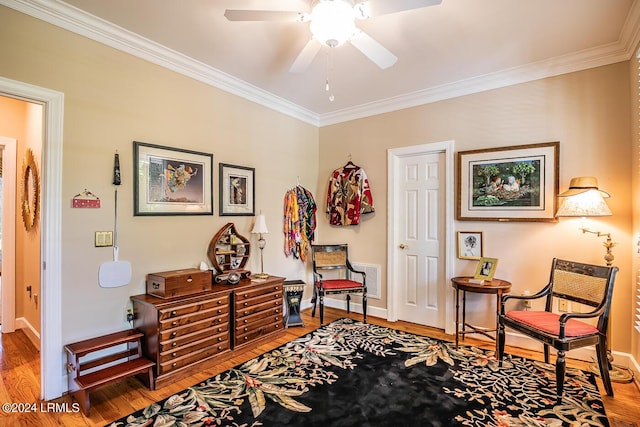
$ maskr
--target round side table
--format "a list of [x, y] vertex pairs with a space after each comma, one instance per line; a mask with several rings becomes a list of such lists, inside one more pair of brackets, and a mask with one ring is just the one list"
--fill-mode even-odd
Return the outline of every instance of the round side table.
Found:
[[[489, 334], [489, 332], [497, 332], [498, 324], [498, 319], [502, 295], [509, 292], [512, 286], [510, 282], [495, 278], [490, 281], [484, 281], [480, 284], [470, 282], [474, 277], [455, 277], [451, 279], [453, 288], [456, 290], [456, 333], [455, 342], [457, 350], [459, 343], [459, 337], [461, 334], [464, 341], [465, 334], [469, 334], [478, 333], [495, 340], [495, 337]], [[466, 293], [469, 292], [487, 294], [496, 294], [496, 322], [494, 329], [475, 326], [466, 323]], [[462, 302], [462, 328], [460, 328], [460, 322], [459, 317], [460, 313], [459, 306], [460, 301], [459, 296], [460, 291], [463, 291]]]

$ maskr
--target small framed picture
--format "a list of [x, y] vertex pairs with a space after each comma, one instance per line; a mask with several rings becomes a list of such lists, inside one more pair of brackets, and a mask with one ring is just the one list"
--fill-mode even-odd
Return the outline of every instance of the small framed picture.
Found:
[[221, 216], [240, 216], [244, 215], [251, 216], [255, 215], [255, 209], [254, 205], [255, 195], [255, 168], [221, 163], [219, 165], [219, 194], [220, 203], [219, 207]]
[[474, 277], [474, 278], [488, 281], [492, 281], [497, 266], [498, 260], [497, 258], [491, 258], [483, 257], [479, 260]]
[[483, 236], [482, 232], [474, 231], [460, 231], [457, 233], [458, 241], [458, 258], [463, 259], [478, 260], [482, 258], [483, 254]]

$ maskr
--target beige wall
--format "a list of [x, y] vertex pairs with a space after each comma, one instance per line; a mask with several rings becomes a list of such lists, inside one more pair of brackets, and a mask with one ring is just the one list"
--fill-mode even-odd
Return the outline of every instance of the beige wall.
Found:
[[[269, 230], [264, 262], [265, 272], [293, 279], [305, 278], [305, 267], [301, 262], [284, 257], [281, 221], [285, 191], [297, 184], [297, 179], [315, 194], [316, 190], [318, 147], [318, 129], [263, 107], [0, 6], [0, 49], [3, 53], [0, 76], [63, 92], [65, 97], [64, 116], [62, 203], [62, 299], [63, 343], [125, 328], [124, 309], [130, 296], [144, 292], [144, 278], [147, 273], [197, 266], [205, 259], [208, 243], [218, 229], [228, 222], [234, 222], [240, 231], [255, 244], [256, 240], [250, 233], [254, 218], [246, 216], [222, 217], [218, 215], [218, 162], [256, 168], [256, 210], [265, 213]], [[214, 154], [214, 216], [133, 217], [133, 144], [134, 140]], [[118, 239], [121, 260], [132, 262], [133, 275], [130, 285], [108, 289], [98, 287], [98, 270], [101, 264], [112, 260], [112, 248], [94, 248], [94, 231], [113, 230], [114, 218], [113, 156], [117, 149], [120, 155], [122, 183], [118, 190]], [[101, 209], [71, 209], [72, 197], [86, 188], [101, 198]], [[248, 268], [259, 271], [259, 256], [252, 256]]]
[[[372, 189], [376, 212], [356, 227], [330, 227], [324, 215], [319, 219], [320, 242], [344, 241], [350, 244], [351, 257], [358, 261], [383, 265], [382, 294], [386, 296], [387, 149], [406, 146], [453, 140], [457, 151], [554, 141], [560, 141], [560, 189], [566, 189], [572, 176], [591, 175], [598, 177], [600, 186], [613, 194], [609, 202], [614, 216], [592, 221], [594, 229], [611, 233], [617, 245], [614, 249], [615, 263], [620, 267], [613, 306], [613, 349], [628, 352], [630, 348], [632, 303], [629, 297], [632, 278], [630, 251], [631, 239], [631, 157], [629, 64], [626, 62], [458, 98], [323, 128], [320, 132], [320, 158], [318, 188], [326, 192], [326, 180], [332, 170], [344, 164], [350, 153], [354, 162], [366, 170]], [[562, 219], [557, 223], [508, 223], [455, 221], [455, 230], [484, 231], [485, 255], [500, 259], [496, 276], [512, 281], [514, 293], [542, 288], [546, 283], [552, 258], [557, 257], [603, 264], [602, 239], [578, 231], [579, 219]], [[470, 318], [471, 323], [488, 324], [492, 321], [485, 296], [476, 296], [478, 301]], [[475, 262], [455, 259], [454, 270], [455, 275], [474, 273]], [[386, 299], [368, 301], [371, 306], [386, 307]]]
[[[16, 214], [15, 234], [16, 238], [15, 247], [16, 252], [15, 289], [15, 312], [16, 318], [23, 318], [29, 324], [33, 334], [28, 335], [34, 339], [40, 332], [40, 306], [41, 302], [40, 281], [40, 224], [38, 219], [35, 227], [29, 231], [25, 230], [20, 209]], [[25, 151], [30, 148], [35, 156], [37, 170], [41, 174], [41, 167], [40, 156], [42, 144], [42, 106], [6, 97], [0, 97], [0, 135], [16, 139], [17, 143], [16, 173], [17, 191], [15, 205], [19, 207], [22, 195], [23, 175], [23, 162]], [[27, 290], [27, 286], [31, 286], [31, 298]]]

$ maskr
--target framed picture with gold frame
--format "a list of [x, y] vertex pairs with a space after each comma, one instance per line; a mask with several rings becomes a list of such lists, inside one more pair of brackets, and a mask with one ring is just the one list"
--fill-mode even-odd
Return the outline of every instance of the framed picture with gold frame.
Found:
[[497, 258], [482, 257], [478, 262], [475, 273], [474, 278], [482, 280], [490, 281], [492, 280], [497, 266], [498, 260]]
[[555, 216], [558, 190], [559, 142], [544, 143], [462, 151], [457, 154], [457, 183], [456, 202], [457, 206], [456, 219], [470, 221], [536, 221], [557, 222]]
[[483, 233], [479, 231], [457, 231], [458, 243], [458, 259], [480, 260], [483, 254]]

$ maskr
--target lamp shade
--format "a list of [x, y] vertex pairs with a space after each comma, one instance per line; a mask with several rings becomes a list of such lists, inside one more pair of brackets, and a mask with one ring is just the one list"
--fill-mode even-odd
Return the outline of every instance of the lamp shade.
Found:
[[264, 234], [268, 233], [268, 229], [267, 229], [265, 216], [263, 214], [259, 214], [256, 218], [256, 220], [253, 228], [251, 232], [251, 233], [260, 234]]

